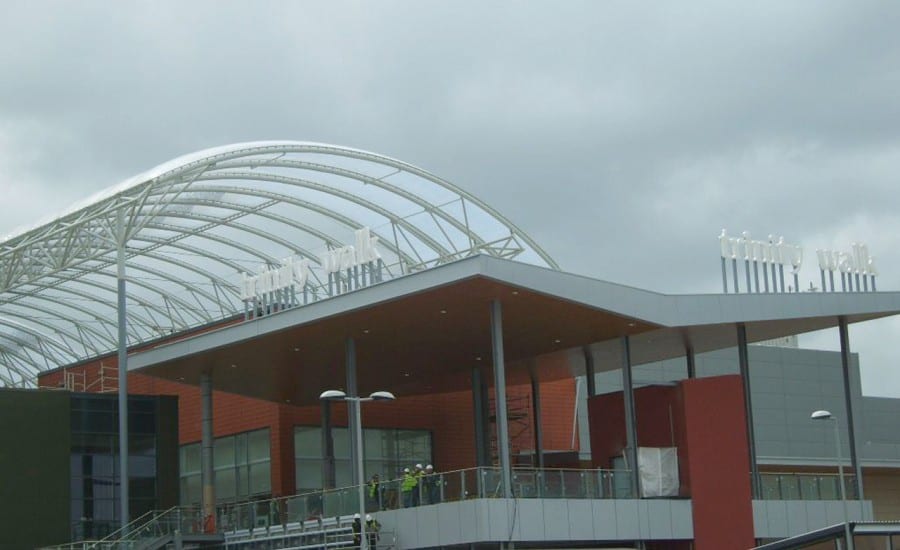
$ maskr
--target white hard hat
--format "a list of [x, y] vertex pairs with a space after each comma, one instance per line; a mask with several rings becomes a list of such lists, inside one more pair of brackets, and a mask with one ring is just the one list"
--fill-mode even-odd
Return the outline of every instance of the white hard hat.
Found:
[[416, 469], [422, 469], [423, 467], [421, 463], [417, 463], [415, 466]]
[[403, 472], [405, 473], [409, 473], [410, 471], [410, 469], [408, 468], [404, 468]]
[[425, 469], [428, 470], [433, 470], [433, 466], [434, 465], [428, 464]]
[[367, 514], [366, 516], [366, 520], [371, 522], [372, 518], [371, 514]]
[[354, 519], [360, 519], [360, 517], [361, 517], [359, 513], [355, 513], [357, 514], [354, 514]]

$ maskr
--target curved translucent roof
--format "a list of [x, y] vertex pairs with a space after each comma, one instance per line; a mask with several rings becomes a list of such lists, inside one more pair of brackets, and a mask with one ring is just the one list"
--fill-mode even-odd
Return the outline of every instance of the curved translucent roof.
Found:
[[256, 274], [262, 266], [275, 267], [292, 254], [310, 261], [309, 287], [311, 299], [326, 299], [332, 294], [320, 259], [325, 252], [354, 243], [354, 231], [367, 227], [376, 236], [385, 278], [392, 278], [479, 253], [558, 269], [557, 265], [532, 239], [502, 215], [462, 189], [422, 169], [399, 160], [351, 148], [306, 142], [279, 141], [236, 144], [197, 152], [163, 164], [92, 197], [58, 217], [0, 241], [0, 386], [32, 386], [39, 372], [111, 352], [117, 348], [117, 243], [124, 242], [127, 284], [128, 344], [132, 346], [245, 313], [245, 304], [241, 298], [241, 273]]

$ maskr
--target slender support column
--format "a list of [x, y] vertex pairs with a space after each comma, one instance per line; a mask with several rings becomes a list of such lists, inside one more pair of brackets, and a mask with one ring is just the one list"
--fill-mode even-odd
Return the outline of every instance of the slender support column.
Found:
[[542, 417], [541, 412], [540, 384], [533, 365], [530, 372], [531, 380], [532, 402], [532, 411], [534, 431], [534, 439], [536, 460], [535, 463], [539, 469], [544, 469], [543, 440], [543, 436], [541, 422]]
[[857, 440], [855, 436], [855, 427], [852, 400], [850, 373], [850, 354], [848, 326], [847, 319], [843, 316], [839, 318], [839, 327], [843, 378], [847, 425], [849, 441], [851, 464], [854, 470], [856, 476], [857, 500], [864, 500], [864, 491], [861, 465], [858, 458], [858, 453]]
[[487, 382], [482, 375], [481, 384], [481, 420], [483, 439], [483, 451], [482, 461], [485, 466], [491, 466], [493, 463], [493, 458], [491, 454], [490, 441], [491, 434], [490, 431], [490, 400]]
[[736, 294], [739, 293], [738, 274], [737, 259], [733, 257], [732, 262], [733, 279], [734, 287], [734, 291]]
[[335, 488], [336, 481], [335, 476], [335, 461], [333, 437], [331, 414], [331, 401], [322, 399], [321, 404], [322, 461], [322, 479], [323, 489]]
[[[360, 405], [358, 401], [348, 399], [346, 402], [348, 409], [348, 422], [350, 446], [351, 481], [352, 485], [364, 483], [362, 479], [357, 479], [357, 472], [354, 466], [357, 462], [357, 453], [362, 451], [357, 448], [356, 441], [352, 434], [356, 433], [356, 410]], [[348, 397], [358, 397], [356, 370], [356, 356], [355, 341], [351, 338], [347, 338], [345, 349], [346, 373], [346, 382], [347, 386], [346, 393]]]
[[746, 328], [743, 323], [738, 323], [737, 328], [738, 349], [740, 373], [742, 380], [744, 398], [749, 457], [751, 480], [751, 488], [753, 498], [758, 498], [761, 494], [761, 487], [756, 455], [752, 408], [751, 392], [749, 372], [749, 363], [747, 343]]
[[206, 518], [215, 518], [215, 508], [216, 504], [214, 470], [213, 408], [212, 382], [210, 373], [202, 373], [200, 381], [201, 400], [201, 498], [204, 521], [210, 521]]
[[723, 291], [726, 295], [728, 292], [727, 273], [726, 262], [726, 258], [722, 256], [721, 261], [722, 273]]
[[494, 299], [491, 303], [491, 319], [492, 353], [495, 384], [495, 395], [497, 426], [498, 447], [500, 458], [502, 491], [504, 498], [511, 498], [511, 466], [508, 430], [504, 350], [503, 343], [502, 310], [501, 303]]
[[696, 378], [696, 372], [695, 355], [693, 347], [688, 343], [685, 348], [685, 352], [687, 373], [687, 377], [690, 379]]
[[585, 372], [587, 387], [587, 394], [588, 398], [596, 396], [595, 366], [595, 362], [590, 348], [586, 346], [583, 350], [585, 361]]
[[630, 352], [630, 340], [627, 335], [621, 338], [622, 346], [623, 395], [624, 399], [626, 432], [626, 458], [630, 472], [631, 489], [633, 498], [640, 498], [639, 471], [637, 460], [637, 424], [635, 411]]
[[126, 285], [125, 270], [125, 233], [124, 210], [120, 208], [117, 213], [117, 287], [118, 363], [118, 400], [119, 434], [119, 508], [120, 526], [124, 528], [130, 522], [129, 505], [128, 440], [128, 400], [127, 377]]
[[472, 388], [474, 431], [475, 437], [476, 465], [480, 467], [488, 466], [484, 424], [483, 395], [482, 396], [483, 388], [480, 369], [476, 367], [472, 369]]

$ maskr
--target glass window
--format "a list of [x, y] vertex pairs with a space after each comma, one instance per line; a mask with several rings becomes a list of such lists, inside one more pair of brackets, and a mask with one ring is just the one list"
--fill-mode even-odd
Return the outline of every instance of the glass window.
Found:
[[[402, 469], [418, 463], [427, 464], [432, 462], [431, 433], [426, 430], [411, 430], [363, 428], [363, 440], [365, 461], [364, 468], [365, 478], [377, 473], [385, 480], [398, 478]], [[295, 427], [295, 460], [296, 490], [301, 491], [320, 489], [323, 484], [322, 475], [321, 436], [322, 432], [320, 427]], [[344, 427], [332, 428], [335, 454], [335, 483], [337, 487], [348, 486], [352, 477], [349, 460], [349, 436], [348, 429]]]
[[236, 498], [236, 472], [234, 468], [227, 468], [215, 471], [215, 487], [217, 500], [228, 500]]
[[248, 439], [249, 459], [250, 462], [255, 462], [263, 460], [267, 462], [270, 458], [269, 443], [269, 430], [260, 430], [247, 434]]
[[183, 476], [194, 473], [199, 473], [201, 470], [201, 466], [200, 443], [181, 446], [180, 451], [180, 470]]
[[234, 436], [228, 436], [230, 437], [217, 438], [214, 442], [214, 466], [217, 470], [221, 467], [234, 466], [235, 463]]
[[[260, 430], [217, 438], [214, 442], [214, 465], [217, 502], [223, 502], [246, 499], [252, 496], [267, 495], [271, 493], [271, 475], [270, 432], [268, 428]], [[182, 504], [199, 503], [201, 490], [201, 447], [199, 442], [181, 446], [180, 451]]]
[[271, 480], [270, 463], [268, 462], [259, 463], [250, 465], [250, 495], [263, 494], [271, 492]]

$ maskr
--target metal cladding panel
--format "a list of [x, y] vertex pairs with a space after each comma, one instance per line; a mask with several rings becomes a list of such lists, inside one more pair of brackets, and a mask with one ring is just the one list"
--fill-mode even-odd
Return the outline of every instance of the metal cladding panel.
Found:
[[515, 535], [518, 540], [531, 541], [538, 541], [546, 539], [542, 501], [537, 499], [521, 499], [517, 501], [517, 512], [515, 528]]
[[487, 540], [496, 541], [508, 541], [511, 537], [511, 520], [514, 512], [511, 507], [515, 502], [511, 500], [501, 499], [490, 499], [482, 501], [487, 509], [489, 513], [482, 517], [488, 518], [489, 523], [488, 528], [489, 535]]
[[438, 514], [436, 524], [439, 534], [440, 545], [445, 546], [459, 543], [463, 538], [462, 524], [460, 510], [463, 503], [454, 502], [442, 505]]
[[566, 540], [569, 536], [569, 528], [568, 507], [565, 499], [544, 499], [544, 520], [545, 536], [547, 540]]
[[485, 540], [484, 523], [484, 516], [481, 510], [476, 506], [482, 501], [464, 501], [459, 503], [459, 514], [461, 530], [460, 532], [461, 536], [460, 543], [470, 543], [481, 540]]
[[650, 538], [655, 539], [663, 539], [670, 538], [673, 533], [671, 500], [647, 500], [640, 503], [646, 508], [642, 516], [647, 519]]
[[694, 537], [693, 530], [693, 521], [692, 510], [693, 504], [691, 500], [673, 500], [668, 502], [671, 510], [672, 536], [673, 539], [691, 539]]
[[616, 512], [616, 535], [619, 540], [626, 539], [636, 539], [640, 536], [639, 513], [639, 502], [635, 500], [615, 500]]
[[593, 509], [590, 500], [583, 500], [567, 499], [569, 535], [572, 540], [592, 540], [593, 536]]
[[415, 524], [417, 528], [417, 546], [422, 547], [432, 547], [441, 545], [440, 528], [438, 518], [439, 516], [437, 506], [422, 506], [415, 508], [416, 514]]
[[808, 531], [808, 527], [807, 502], [801, 501], [788, 501], [786, 504], [786, 512], [789, 535], [800, 534]]
[[616, 500], [592, 500], [593, 525], [593, 540], [611, 540], [617, 538], [617, 528], [618, 524]]

